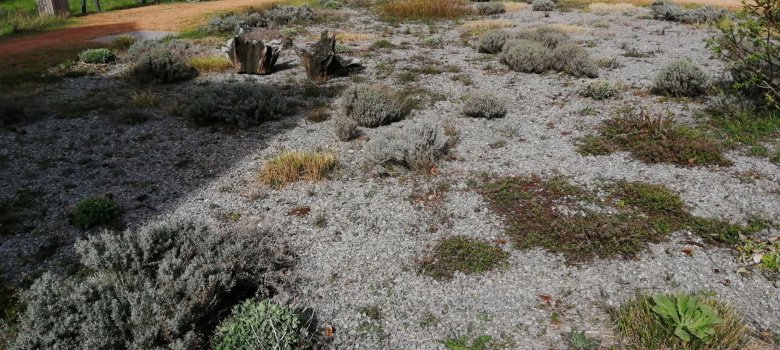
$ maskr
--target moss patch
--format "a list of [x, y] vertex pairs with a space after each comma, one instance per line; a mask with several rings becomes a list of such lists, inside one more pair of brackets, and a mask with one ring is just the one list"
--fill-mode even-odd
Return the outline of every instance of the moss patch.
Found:
[[619, 182], [605, 188], [607, 194], [600, 196], [595, 192], [577, 187], [562, 179], [542, 179], [538, 177], [509, 177], [482, 184], [478, 190], [488, 201], [492, 209], [505, 217], [507, 233], [512, 239], [516, 248], [523, 249], [541, 247], [551, 252], [562, 254], [571, 265], [592, 260], [618, 257], [633, 258], [649, 244], [664, 241], [669, 233], [682, 229], [687, 229], [699, 234], [708, 242], [734, 244], [741, 234], [746, 235], [761, 229], [762, 225], [757, 222], [746, 227], [730, 224], [724, 221], [701, 218], [692, 216], [679, 196], [663, 186], [631, 182]]
[[432, 253], [428, 256], [420, 260], [419, 264], [421, 272], [438, 279], [450, 279], [456, 271], [467, 274], [484, 272], [493, 269], [507, 260], [508, 254], [498, 247], [485, 242], [474, 239], [461, 236], [457, 236], [442, 240], [435, 246]]
[[670, 118], [652, 117], [630, 113], [626, 113], [620, 116], [604, 121], [598, 130], [598, 135], [584, 137], [578, 146], [580, 154], [591, 155], [606, 155], [620, 151], [630, 152], [633, 157], [647, 163], [670, 163], [684, 166], [713, 165], [727, 166], [732, 164], [723, 154], [722, 146], [710, 136], [698, 128], [687, 126], [679, 123]]

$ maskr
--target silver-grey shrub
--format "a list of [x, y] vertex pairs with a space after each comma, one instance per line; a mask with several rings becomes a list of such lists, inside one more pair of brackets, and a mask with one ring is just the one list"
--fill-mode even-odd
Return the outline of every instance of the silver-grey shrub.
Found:
[[467, 97], [464, 103], [462, 110], [463, 114], [468, 117], [492, 119], [504, 117], [506, 115], [507, 111], [506, 101], [492, 93], [484, 92], [477, 92]]
[[290, 112], [292, 108], [290, 100], [284, 96], [276, 89], [267, 86], [248, 83], [222, 83], [198, 88], [190, 93], [192, 97], [182, 111], [184, 117], [200, 124], [222, 123], [236, 125], [240, 127], [246, 127], [263, 123]]
[[504, 4], [500, 2], [482, 2], [474, 5], [477, 13], [481, 15], [486, 16], [500, 14], [506, 12]]
[[349, 141], [357, 137], [358, 133], [357, 129], [358, 125], [356, 121], [349, 117], [339, 115], [335, 118], [334, 123], [334, 132], [336, 136], [339, 140], [344, 142]]
[[710, 6], [704, 6], [692, 9], [684, 9], [672, 2], [667, 0], [656, 0], [650, 5], [655, 19], [670, 21], [676, 21], [689, 24], [716, 23], [726, 16], [729, 16], [729, 12], [724, 9], [720, 9]]
[[553, 11], [555, 7], [555, 4], [553, 0], [533, 0], [532, 5], [532, 10], [535, 11]]
[[307, 22], [313, 20], [315, 15], [314, 11], [308, 6], [289, 6], [284, 5], [280, 6], [277, 6], [264, 12], [264, 17], [271, 23], [278, 26], [301, 22]]
[[274, 258], [262, 248], [257, 238], [248, 234], [219, 234], [203, 223], [186, 220], [170, 220], [122, 233], [105, 232], [76, 243], [76, 250], [88, 274], [84, 277], [59, 277], [46, 273], [21, 295], [27, 307], [19, 319], [17, 338], [10, 344], [12, 349], [192, 349], [208, 347], [208, 337], [213, 331], [216, 319], [243, 298], [254, 296]]
[[490, 30], [481, 36], [478, 46], [478, 52], [485, 53], [495, 54], [500, 52], [506, 43], [510, 36], [506, 31], [500, 30]]
[[598, 100], [606, 99], [614, 96], [620, 91], [620, 87], [613, 83], [609, 81], [605, 80], [596, 80], [587, 83], [580, 88], [578, 92], [581, 96], [588, 97]]
[[598, 67], [595, 62], [591, 59], [588, 51], [582, 47], [572, 43], [568, 43], [559, 46], [554, 49], [551, 54], [552, 68], [557, 71], [564, 72], [576, 77], [585, 77], [594, 78], [598, 76]]
[[653, 91], [658, 94], [672, 96], [687, 96], [691, 97], [700, 95], [705, 93], [707, 85], [708, 79], [702, 69], [689, 60], [684, 59], [674, 61], [662, 69], [655, 78], [653, 84]]
[[206, 27], [209, 32], [216, 33], [227, 33], [237, 31], [240, 27], [246, 30], [258, 27], [266, 27], [268, 23], [267, 19], [257, 12], [251, 12], [253, 13], [233, 14], [228, 14], [219, 16], [215, 16], [210, 19]]
[[549, 69], [551, 62], [551, 51], [540, 42], [529, 40], [520, 39], [507, 42], [500, 56], [500, 61], [505, 64], [511, 69], [515, 71], [533, 73], [542, 73]]
[[352, 86], [345, 90], [339, 102], [339, 111], [341, 115], [348, 117], [356, 121], [359, 126], [373, 128], [403, 119], [408, 113], [408, 108], [402, 97], [396, 92], [385, 86], [381, 85], [358, 84]]
[[680, 16], [684, 11], [680, 6], [668, 0], [656, 0], [650, 6], [653, 13], [655, 19], [673, 21], [678, 21]]
[[416, 171], [425, 172], [430, 171], [448, 152], [450, 144], [443, 128], [439, 125], [428, 122], [417, 121], [399, 128], [389, 128], [381, 131], [368, 142], [366, 146], [367, 152], [372, 162], [385, 166], [399, 166]]
[[561, 45], [570, 41], [569, 35], [557, 28], [544, 26], [533, 30], [522, 31], [516, 36], [520, 39], [534, 40], [540, 42], [549, 48], [553, 49]]
[[175, 39], [167, 41], [159, 40], [140, 40], [133, 43], [128, 49], [123, 58], [125, 60], [131, 62], [136, 62], [144, 56], [154, 51], [166, 51], [181, 56], [189, 56], [195, 49], [194, 45], [190, 42], [183, 40]]

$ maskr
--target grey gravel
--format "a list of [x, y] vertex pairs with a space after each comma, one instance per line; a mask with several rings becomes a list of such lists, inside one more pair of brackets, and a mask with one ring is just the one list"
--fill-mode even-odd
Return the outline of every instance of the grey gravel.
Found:
[[[711, 57], [703, 42], [713, 31], [631, 15], [551, 12], [549, 17], [529, 10], [497, 16], [518, 23], [510, 32], [551, 24], [574, 25], [573, 41], [587, 46], [593, 58], [616, 58], [622, 68], [599, 70], [600, 78], [627, 86], [629, 90], [612, 99], [597, 101], [579, 96], [576, 89], [588, 80], [553, 73], [541, 75], [512, 72], [498, 63], [498, 58], [461, 44], [460, 32], [454, 22], [437, 28], [443, 44], [438, 47], [423, 46], [422, 40], [432, 34], [425, 24], [406, 24], [388, 29], [361, 10], [347, 10], [349, 15], [337, 30], [372, 31], [395, 44], [410, 43], [392, 50], [376, 51], [363, 59], [367, 69], [356, 76], [401, 88], [394, 75], [420, 61], [399, 59], [419, 55], [441, 66], [457, 66], [461, 72], [426, 75], [412, 85], [446, 97], [413, 113], [400, 126], [420, 120], [451, 125], [460, 132], [454, 159], [442, 162], [435, 177], [410, 173], [392, 177], [368, 164], [365, 143], [383, 129], [362, 129], [363, 137], [344, 143], [333, 137], [333, 119], [320, 124], [306, 121], [302, 113], [253, 128], [239, 130], [194, 127], [161, 110], [151, 121], [135, 126], [118, 125], [107, 112], [74, 119], [46, 118], [0, 133], [0, 153], [9, 158], [0, 175], [0, 198], [10, 198], [20, 187], [43, 189], [48, 210], [31, 231], [0, 238], [0, 261], [4, 278], [17, 281], [46, 269], [65, 271], [73, 239], [87, 234], [67, 225], [66, 208], [85, 196], [112, 193], [126, 210], [123, 220], [129, 226], [143, 225], [165, 214], [200, 216], [216, 225], [263, 228], [275, 241], [291, 246], [299, 261], [281, 298], [315, 309], [321, 322], [335, 326], [334, 349], [445, 349], [440, 341], [448, 337], [488, 335], [513, 341], [516, 349], [565, 348], [564, 335], [575, 328], [609, 342], [614, 336], [604, 306], [616, 306], [639, 291], [712, 291], [736, 308], [755, 329], [780, 329], [780, 287], [757, 272], [743, 273], [733, 250], [706, 246], [688, 232], [676, 232], [667, 242], [653, 245], [636, 260], [597, 261], [583, 266], [566, 266], [562, 257], [539, 250], [520, 251], [504, 245], [510, 256], [508, 267], [479, 275], [458, 275], [445, 283], [417, 273], [416, 262], [440, 239], [458, 234], [488, 240], [506, 239], [502, 221], [467, 184], [478, 176], [564, 176], [587, 188], [617, 180], [640, 181], [664, 185], [679, 193], [695, 215], [743, 222], [754, 214], [780, 222], [780, 167], [734, 150], [727, 155], [734, 163], [732, 167], [690, 168], [640, 162], [623, 153], [596, 157], [577, 154], [574, 141], [589, 133], [616, 108], [635, 106], [658, 112], [670, 111], [683, 121], [693, 121], [693, 113], [705, 106], [696, 102], [666, 101], [640, 92], [648, 90], [657, 71], [671, 61], [687, 57], [701, 66], [711, 78], [724, 74], [724, 65]], [[336, 153], [341, 166], [331, 180], [315, 183], [295, 183], [279, 191], [260, 187], [255, 177], [265, 160], [283, 150], [328, 150]], [[307, 79], [294, 54], [288, 51], [278, 61], [292, 67], [268, 76], [238, 76], [232, 73], [204, 74], [192, 82], [170, 88], [173, 93], [186, 94], [194, 85], [239, 79], [265, 84], [300, 85]], [[462, 97], [484, 90], [506, 98], [508, 114], [503, 118], [488, 120], [461, 117]], [[109, 76], [76, 78], [49, 90], [54, 100], [76, 85], [87, 91], [117, 86]], [[425, 205], [409, 199], [441, 183], [450, 183], [450, 191], [435, 205]], [[55, 254], [32, 264], [29, 259], [53, 238], [57, 237]], [[565, 307], [553, 311], [542, 304], [539, 293], [561, 299]], [[351, 77], [342, 77], [322, 85], [326, 90], [354, 83]], [[305, 104], [333, 103], [336, 96], [306, 97]], [[642, 59], [621, 56], [627, 48], [653, 54]], [[368, 307], [379, 307], [381, 317], [375, 321], [359, 310]], [[299, 206], [312, 208], [307, 216], [287, 215]], [[470, 76], [474, 83], [468, 86], [451, 78], [458, 74]], [[369, 48], [373, 39], [349, 45], [357, 50]], [[224, 218], [233, 211], [242, 215], [236, 224]], [[596, 115], [582, 116], [582, 109], [595, 108]], [[683, 247], [695, 247], [692, 257], [682, 252]], [[394, 74], [377, 68], [393, 64]], [[325, 25], [319, 24], [308, 29], [315, 34]], [[39, 164], [42, 159], [52, 159], [43, 170]], [[551, 321], [553, 312], [560, 314], [560, 322]], [[742, 174], [751, 174], [753, 181], [744, 181]], [[590, 25], [606, 21], [610, 27]]]

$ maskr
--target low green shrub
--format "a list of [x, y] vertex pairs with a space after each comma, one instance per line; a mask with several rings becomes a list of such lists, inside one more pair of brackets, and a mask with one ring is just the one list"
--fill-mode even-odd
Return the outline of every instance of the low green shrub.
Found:
[[482, 3], [477, 3], [474, 7], [476, 12], [480, 15], [487, 16], [500, 14], [506, 12], [506, 9], [503, 3], [499, 2], [484, 2]]
[[608, 99], [613, 96], [620, 92], [620, 87], [610, 81], [604, 80], [596, 80], [587, 83], [580, 88], [578, 92], [581, 96], [588, 97], [598, 100]]
[[554, 49], [563, 44], [570, 42], [570, 38], [568, 34], [557, 28], [544, 26], [531, 30], [520, 32], [517, 37], [520, 39], [534, 40], [540, 42], [550, 49]]
[[506, 102], [492, 93], [480, 92], [471, 95], [467, 97], [462, 110], [463, 114], [468, 117], [492, 119], [504, 117], [507, 112]]
[[132, 71], [132, 76], [142, 83], [158, 83], [163, 84], [174, 83], [188, 80], [197, 75], [197, 71], [191, 66], [190, 66], [185, 58], [172, 52], [163, 50], [154, 50], [142, 56], [135, 64]]
[[100, 225], [110, 224], [119, 218], [121, 214], [121, 209], [113, 200], [103, 197], [95, 197], [82, 200], [75, 206], [70, 214], [70, 221], [73, 225], [82, 229], [88, 229]]
[[568, 43], [556, 47], [551, 54], [552, 68], [558, 71], [564, 72], [576, 77], [583, 77], [594, 78], [598, 76], [598, 67], [593, 60], [591, 60], [590, 55], [586, 49], [573, 43]]
[[493, 54], [500, 53], [510, 36], [506, 31], [502, 30], [492, 30], [487, 32], [481, 36], [478, 45], [478, 52], [483, 53], [488, 53]]
[[243, 128], [263, 123], [290, 112], [293, 108], [292, 101], [281, 95], [279, 91], [270, 87], [245, 83], [232, 84], [226, 83], [201, 87], [192, 93], [192, 98], [183, 110], [183, 117], [203, 125], [218, 123], [232, 124]]
[[115, 50], [122, 52], [127, 51], [131, 47], [138, 41], [136, 37], [129, 35], [121, 35], [112, 40], [111, 47]]
[[121, 233], [105, 232], [77, 242], [76, 249], [87, 276], [60, 277], [45, 273], [20, 295], [27, 308], [20, 316], [17, 337], [10, 346], [10, 350], [33, 349], [200, 349], [209, 347], [209, 338], [217, 324], [217, 320], [241, 300], [263, 292], [260, 288], [263, 279], [276, 259], [284, 260], [263, 247], [256, 236], [248, 234], [221, 234], [203, 223], [179, 219], [170, 220]]
[[675, 61], [661, 69], [661, 70], [655, 78], [653, 84], [653, 91], [658, 94], [670, 96], [687, 96], [692, 97], [701, 95], [705, 93], [707, 85], [707, 76], [699, 67], [690, 61], [684, 59]]
[[116, 57], [113, 52], [109, 49], [105, 48], [98, 48], [96, 49], [88, 49], [83, 51], [78, 54], [80, 61], [84, 63], [101, 64], [108, 63], [114, 61]]
[[437, 35], [432, 35], [427, 37], [422, 40], [423, 45], [433, 47], [437, 47], [442, 45], [442, 40], [441, 36]]
[[403, 97], [398, 93], [385, 86], [379, 85], [357, 84], [346, 89], [341, 97], [339, 105], [339, 110], [342, 115], [356, 121], [359, 126], [373, 128], [403, 119], [408, 114], [409, 109]]
[[553, 11], [555, 8], [555, 2], [552, 0], [533, 0], [532, 5], [532, 10], [535, 11]]
[[231, 316], [221, 322], [216, 331], [214, 343], [215, 350], [251, 350], [260, 349], [293, 350], [305, 348], [301, 344], [307, 339], [307, 322], [293, 308], [277, 304], [270, 300], [260, 300], [250, 299], [234, 307]]
[[542, 73], [548, 70], [551, 64], [552, 54], [550, 50], [541, 43], [530, 40], [519, 39], [507, 42], [500, 56], [500, 61], [505, 64], [511, 69], [515, 71], [531, 73]]

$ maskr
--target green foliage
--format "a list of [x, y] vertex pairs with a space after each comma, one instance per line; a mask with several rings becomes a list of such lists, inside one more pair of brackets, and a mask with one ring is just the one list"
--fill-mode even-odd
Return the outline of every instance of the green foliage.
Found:
[[674, 61], [663, 68], [661, 70], [655, 78], [653, 84], [653, 91], [659, 94], [671, 96], [687, 96], [691, 97], [701, 95], [705, 93], [708, 79], [705, 73], [696, 65], [689, 60], [685, 59]]
[[260, 244], [257, 238], [247, 234], [224, 234], [216, 232], [204, 224], [190, 220], [171, 220], [120, 233], [105, 232], [76, 243], [76, 250], [88, 274], [80, 277], [58, 277], [46, 272], [21, 294], [27, 307], [20, 317], [18, 328], [19, 332], [10, 349], [198, 349], [208, 347], [208, 335], [212, 334], [218, 318], [239, 301], [256, 293], [265, 273], [271, 268], [273, 258]]
[[663, 322], [674, 329], [674, 334], [685, 342], [690, 342], [693, 336], [705, 342], [709, 340], [715, 332], [714, 325], [722, 322], [722, 320], [712, 308], [700, 302], [701, 297], [695, 296], [690, 296], [682, 294], [670, 296], [659, 294], [651, 296], [654, 302], [653, 312], [660, 316]]
[[552, 52], [550, 59], [552, 68], [558, 71], [565, 72], [576, 77], [583, 77], [594, 78], [598, 76], [598, 68], [594, 61], [591, 60], [589, 52], [584, 48], [572, 43], [566, 43], [556, 47]]
[[597, 339], [594, 339], [587, 336], [584, 331], [580, 331], [572, 330], [569, 334], [568, 339], [569, 343], [574, 349], [579, 350], [594, 350], [598, 348], [600, 343]]
[[64, 17], [54, 16], [40, 16], [33, 12], [18, 10], [12, 10], [10, 11], [0, 11], [0, 37], [9, 34], [31, 33], [58, 28], [66, 24], [68, 19]]
[[475, 4], [475, 11], [480, 15], [487, 16], [500, 14], [506, 12], [504, 4], [500, 2], [485, 2], [481, 3]]
[[133, 68], [132, 75], [139, 81], [145, 83], [164, 83], [162, 84], [181, 82], [192, 78], [198, 73], [195, 69], [189, 65], [184, 57], [173, 52], [162, 49], [158, 49], [147, 53], [140, 57]]
[[650, 296], [640, 295], [627, 301], [611, 312], [620, 342], [628, 349], [711, 350], [738, 350], [745, 349], [748, 342], [746, 326], [734, 310], [714, 299], [698, 295], [677, 294], [673, 295], [658, 295]]
[[740, 259], [743, 263], [752, 264], [756, 263], [761, 267], [769, 271], [776, 272], [780, 272], [780, 242], [764, 241], [749, 239], [747, 239], [737, 245], [736, 249], [740, 254]]
[[303, 337], [301, 333], [305, 333], [305, 324], [298, 313], [290, 307], [279, 305], [268, 299], [260, 301], [252, 299], [244, 302], [234, 308], [230, 317], [222, 321], [217, 328], [214, 342], [216, 350], [246, 350], [263, 349], [286, 350], [301, 349], [300, 344]]
[[112, 40], [111, 47], [115, 50], [122, 52], [126, 51], [136, 43], [137, 41], [136, 37], [129, 35], [121, 35]]
[[553, 11], [555, 8], [555, 2], [552, 0], [533, 0], [532, 5], [532, 10], [535, 11]]
[[478, 48], [478, 52], [483, 53], [489, 53], [493, 54], [500, 53], [502, 49], [506, 43], [509, 35], [506, 31], [500, 30], [491, 30], [482, 35], [479, 41]]
[[462, 236], [457, 236], [442, 240], [436, 244], [430, 256], [421, 259], [420, 264], [420, 269], [422, 273], [426, 274], [438, 279], [447, 279], [452, 278], [455, 272], [461, 272], [466, 274], [479, 273], [493, 269], [506, 261], [509, 255], [500, 248], [482, 241]]
[[105, 48], [99, 48], [95, 49], [88, 49], [81, 52], [78, 54], [80, 60], [85, 63], [92, 63], [103, 64], [108, 63], [114, 61], [116, 57], [113, 52], [109, 49]]
[[449, 350], [488, 350], [488, 345], [492, 342], [492, 337], [488, 335], [485, 335], [474, 338], [469, 344], [469, 338], [465, 336], [462, 336], [458, 338], [449, 338], [441, 342]]
[[391, 48], [395, 46], [394, 45], [393, 43], [386, 39], [381, 39], [374, 42], [371, 46], [372, 48], [377, 49]]
[[501, 118], [505, 116], [507, 112], [507, 106], [505, 101], [492, 93], [486, 92], [478, 92], [467, 97], [464, 103], [462, 111], [464, 115], [468, 117], [492, 119], [495, 118]]
[[216, 123], [221, 123], [245, 127], [256, 125], [272, 120], [277, 117], [291, 112], [292, 102], [280, 94], [278, 90], [265, 86], [260, 86], [248, 83], [224, 83], [205, 86], [197, 89], [192, 94], [192, 98], [182, 111], [184, 117], [199, 124], [206, 125]]
[[75, 226], [85, 230], [95, 226], [109, 224], [113, 222], [119, 218], [121, 214], [121, 209], [113, 200], [103, 197], [95, 197], [82, 200], [76, 205], [70, 215], [70, 222]]
[[442, 45], [442, 40], [441, 36], [437, 35], [432, 35], [427, 37], [422, 40], [422, 44], [426, 46], [433, 47], [437, 47]]
[[596, 100], [600, 100], [607, 99], [613, 96], [620, 92], [620, 87], [610, 81], [604, 80], [596, 80], [587, 83], [580, 88], [578, 92], [581, 96], [588, 97], [592, 98]]
[[752, 97], [762, 97], [767, 103], [775, 108], [780, 108], [780, 68], [776, 64], [780, 51], [780, 2], [773, 0], [762, 0], [748, 1], [743, 1], [744, 12], [734, 19], [722, 21], [719, 26], [722, 35], [708, 40], [708, 45], [715, 54], [726, 62], [734, 80], [732, 87], [747, 96]]
[[500, 56], [500, 61], [505, 64], [511, 69], [515, 71], [530, 73], [542, 73], [548, 70], [551, 64], [552, 54], [550, 50], [541, 43], [530, 40], [521, 39], [510, 41], [506, 43]]
[[339, 106], [339, 112], [344, 116], [355, 120], [360, 126], [373, 128], [403, 119], [409, 112], [409, 108], [404, 98], [397, 92], [385, 86], [379, 85], [357, 84], [346, 89], [342, 95]]

